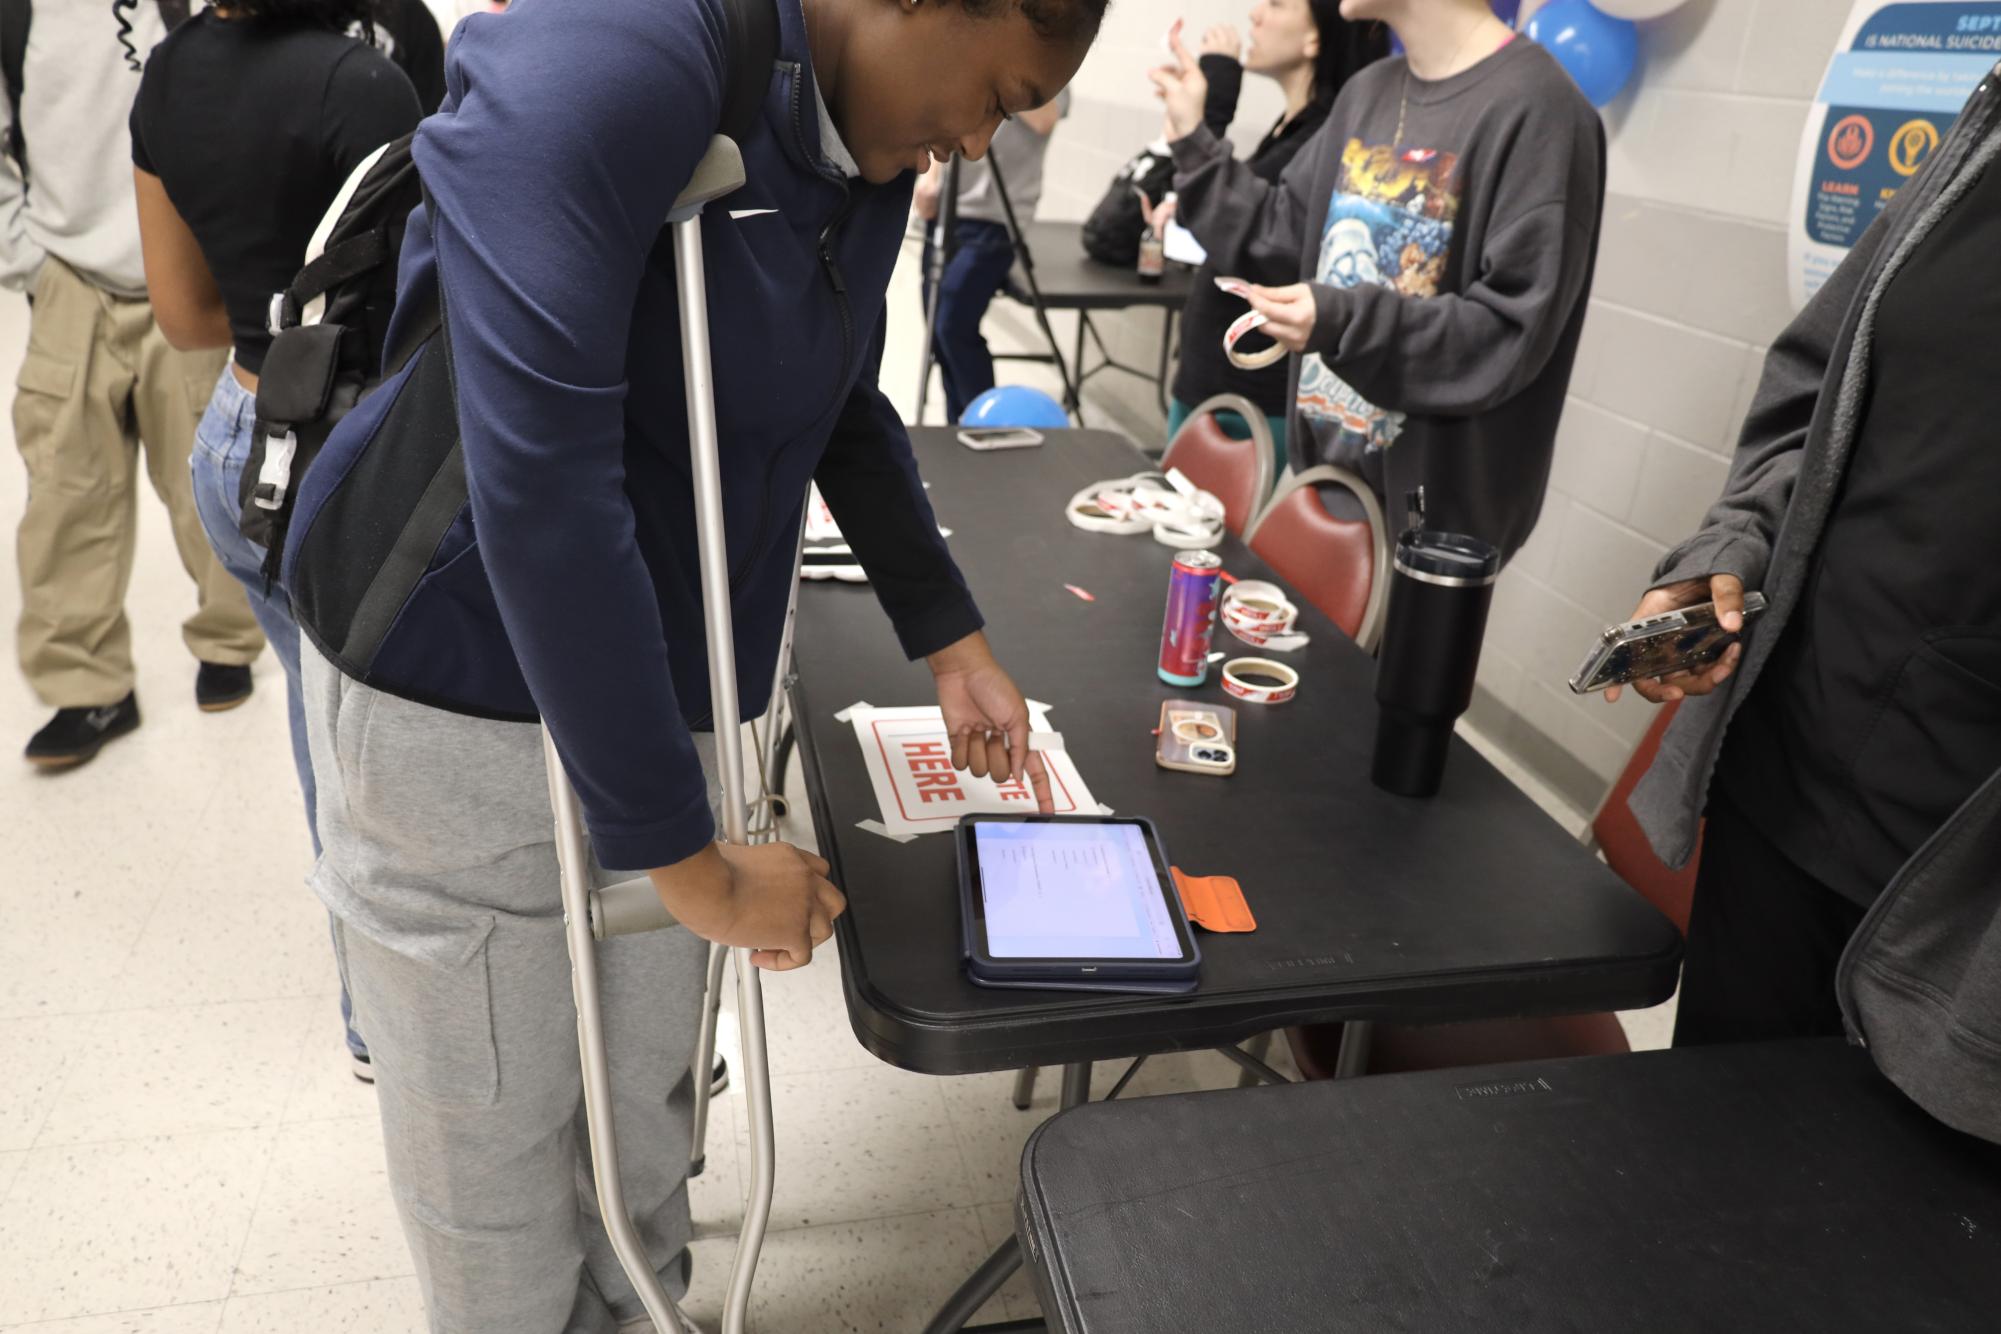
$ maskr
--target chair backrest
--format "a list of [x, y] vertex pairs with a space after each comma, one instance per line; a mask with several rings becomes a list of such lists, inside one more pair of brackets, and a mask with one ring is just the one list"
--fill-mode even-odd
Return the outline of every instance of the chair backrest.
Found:
[[1664, 734], [1680, 704], [1662, 706], [1615, 784], [1601, 805], [1592, 823], [1592, 835], [1611, 868], [1686, 934], [1701, 848], [1699, 839], [1687, 865], [1678, 871], [1666, 866], [1655, 853], [1629, 806], [1630, 795], [1657, 755]]
[[[1242, 537], [1264, 507], [1273, 485], [1276, 451], [1265, 416], [1253, 403], [1239, 395], [1225, 394], [1212, 397], [1195, 408], [1167, 448], [1161, 460], [1162, 471], [1177, 467], [1197, 486], [1216, 495], [1224, 504], [1226, 529]], [[1216, 414], [1224, 411], [1235, 412], [1247, 422], [1252, 436], [1243, 441], [1224, 432]]]
[[[1249, 546], [1292, 588], [1333, 620], [1364, 650], [1373, 650], [1381, 626], [1387, 587], [1388, 553], [1385, 523], [1381, 508], [1366, 481], [1342, 469], [1324, 464], [1290, 476], [1257, 520], [1246, 540]], [[1345, 491], [1351, 498], [1345, 503], [1326, 492]], [[1330, 511], [1328, 500], [1335, 500], [1336, 511]]]

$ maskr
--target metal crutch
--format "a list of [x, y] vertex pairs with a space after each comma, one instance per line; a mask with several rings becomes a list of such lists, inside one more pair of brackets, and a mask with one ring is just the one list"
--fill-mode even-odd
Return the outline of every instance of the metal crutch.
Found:
[[[673, 232], [709, 670], [725, 839], [740, 846], [748, 841], [740, 720], [732, 635], [729, 578], [724, 533], [700, 220], [702, 206], [737, 189], [745, 181], [741, 155], [730, 138], [716, 135], [668, 217]], [[544, 735], [578, 1023], [588, 1136], [601, 1215], [621, 1264], [659, 1334], [680, 1334], [670, 1299], [654, 1273], [622, 1194], [594, 940], [672, 924], [646, 877], [591, 891], [589, 851], [581, 809], [547, 728]], [[761, 985], [747, 949], [734, 949], [744, 1084], [751, 1116], [753, 1179], [725, 1305], [724, 1334], [744, 1334], [752, 1282], [769, 1220], [774, 1180], [774, 1131]], [[710, 1071], [696, 1069], [698, 1085]]]
[[[804, 546], [804, 518], [803, 514], [790, 591], [763, 736], [759, 738], [753, 724], [753, 739], [760, 745], [759, 796], [755, 804], [761, 809], [764, 822], [750, 830], [751, 841], [762, 843], [776, 840], [779, 818], [784, 808], [784, 798], [774, 779], [792, 679], [792, 647]], [[700, 1175], [705, 1166], [706, 1133], [711, 1101], [711, 1077], [714, 1063], [716, 1028], [720, 1009], [722, 972], [727, 951], [721, 946], [711, 944], [698, 1045], [692, 1068], [696, 1071], [690, 1177]]]

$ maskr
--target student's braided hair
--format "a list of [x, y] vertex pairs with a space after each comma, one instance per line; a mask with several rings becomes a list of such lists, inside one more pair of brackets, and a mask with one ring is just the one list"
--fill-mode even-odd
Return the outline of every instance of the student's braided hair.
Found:
[[383, 22], [390, 7], [388, 0], [219, 0], [214, 6], [233, 20], [268, 21], [281, 24], [316, 27], [343, 32], [359, 27], [363, 40], [373, 42], [374, 26]]

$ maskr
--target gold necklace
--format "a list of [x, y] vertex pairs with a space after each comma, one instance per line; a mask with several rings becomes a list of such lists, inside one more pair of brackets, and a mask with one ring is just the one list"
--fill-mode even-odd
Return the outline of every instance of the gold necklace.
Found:
[[[1406, 54], [1406, 63], [1400, 91], [1399, 113], [1392, 145], [1393, 156], [1400, 147], [1406, 120], [1409, 84], [1411, 78], [1410, 61]], [[1448, 72], [1445, 77], [1450, 77], [1473, 37], [1486, 26], [1487, 17], [1478, 17], [1445, 67]]]

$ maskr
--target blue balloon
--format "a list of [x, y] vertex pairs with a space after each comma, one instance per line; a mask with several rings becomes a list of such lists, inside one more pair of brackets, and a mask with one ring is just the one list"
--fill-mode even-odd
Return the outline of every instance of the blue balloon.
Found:
[[1065, 428], [1071, 423], [1061, 404], [1043, 391], [1026, 386], [1006, 385], [987, 390], [975, 398], [963, 413], [960, 425], [972, 427], [1012, 427]]
[[1583, 0], [1550, 0], [1530, 18], [1526, 31], [1531, 39], [1543, 45], [1567, 71], [1594, 106], [1601, 107], [1612, 101], [1629, 81], [1637, 64], [1639, 32], [1632, 21], [1610, 17]]

